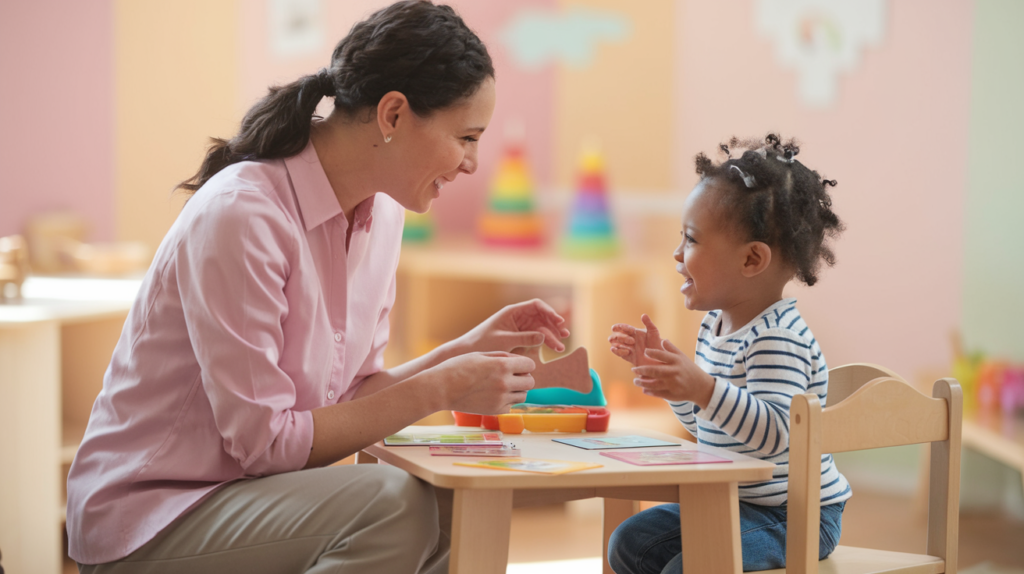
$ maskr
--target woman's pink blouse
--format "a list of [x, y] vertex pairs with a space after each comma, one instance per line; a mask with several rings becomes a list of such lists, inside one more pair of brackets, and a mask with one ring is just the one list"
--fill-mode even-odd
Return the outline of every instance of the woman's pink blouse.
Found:
[[389, 336], [388, 316], [395, 299], [395, 278], [405, 211], [387, 195], [377, 194], [355, 208], [351, 238], [346, 251], [347, 222], [311, 143], [298, 155], [287, 159], [233, 164], [213, 177], [187, 203], [160, 246], [127, 319], [68, 478], [67, 522], [71, 557], [81, 563], [102, 563], [124, 558], [221, 485], [231, 481], [299, 470], [308, 461], [313, 435], [312, 409], [351, 399], [363, 379], [383, 369], [383, 351]]

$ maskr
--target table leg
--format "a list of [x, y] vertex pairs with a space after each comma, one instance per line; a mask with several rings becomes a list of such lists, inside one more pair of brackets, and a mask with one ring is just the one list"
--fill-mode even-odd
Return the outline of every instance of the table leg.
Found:
[[608, 562], [608, 547], [609, 539], [614, 530], [625, 520], [638, 513], [640, 509], [640, 505], [639, 501], [631, 500], [623, 500], [603, 498], [604, 505], [603, 522], [603, 554], [602, 556], [603, 574], [615, 574]]
[[375, 457], [364, 451], [360, 451], [356, 453], [356, 464], [378, 464], [379, 460]]
[[683, 572], [706, 574], [739, 574], [742, 570], [742, 561], [737, 483], [715, 483], [711, 484], [689, 484], [680, 486], [679, 492]]
[[451, 552], [449, 574], [505, 574], [507, 567], [513, 494], [513, 490], [480, 490], [458, 489], [454, 492]]
[[3, 552], [3, 565], [7, 572], [25, 572], [57, 574], [61, 571], [61, 484], [63, 477], [61, 462], [60, 326], [55, 322], [40, 322], [14, 328], [0, 328], [0, 546]]

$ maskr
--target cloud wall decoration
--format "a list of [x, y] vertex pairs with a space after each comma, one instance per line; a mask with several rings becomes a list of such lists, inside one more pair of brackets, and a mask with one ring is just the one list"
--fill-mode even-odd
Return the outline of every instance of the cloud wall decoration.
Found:
[[594, 61], [599, 42], [616, 43], [626, 41], [633, 27], [627, 16], [616, 12], [576, 7], [561, 13], [537, 10], [523, 10], [512, 18], [501, 34], [501, 41], [509, 51], [514, 62], [524, 69], [536, 70], [551, 64], [560, 63], [572, 68], [582, 69], [590, 66]]

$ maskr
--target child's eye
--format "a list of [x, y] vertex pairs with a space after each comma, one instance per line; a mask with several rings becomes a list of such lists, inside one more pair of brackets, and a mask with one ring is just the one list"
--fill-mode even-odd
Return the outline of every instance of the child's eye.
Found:
[[688, 243], [695, 243], [695, 241], [693, 237], [687, 233], [683, 232], [682, 233], [684, 240]]

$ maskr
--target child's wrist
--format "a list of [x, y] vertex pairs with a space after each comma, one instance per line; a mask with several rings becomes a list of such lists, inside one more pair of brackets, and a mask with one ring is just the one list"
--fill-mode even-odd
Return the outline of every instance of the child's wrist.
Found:
[[706, 410], [712, 399], [714, 394], [716, 383], [714, 377], [707, 373], [703, 373], [703, 375], [695, 397], [692, 402], [703, 410]]

